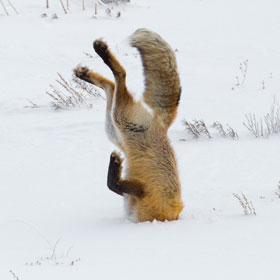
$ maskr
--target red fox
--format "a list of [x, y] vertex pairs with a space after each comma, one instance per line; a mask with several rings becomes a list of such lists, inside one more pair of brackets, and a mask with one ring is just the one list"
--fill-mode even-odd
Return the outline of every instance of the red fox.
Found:
[[124, 179], [122, 179], [122, 159], [119, 153], [112, 152], [109, 165], [107, 181], [108, 188], [114, 192], [125, 197], [129, 216], [139, 222], [157, 220], [162, 221], [169, 220], [177, 220], [183, 208], [183, 204], [181, 200], [181, 188], [175, 155], [168, 138], [167, 131], [176, 116], [181, 93], [181, 89], [175, 54], [169, 45], [157, 34], [146, 29], [139, 29], [133, 33], [130, 39], [131, 46], [137, 48], [141, 56], [144, 70], [145, 82], [144, 101], [153, 111], [149, 112], [140, 102], [136, 102], [126, 87], [126, 71], [112, 53], [105, 42], [101, 40], [95, 40], [93, 46], [96, 52], [111, 70], [114, 76], [115, 83], [105, 78], [99, 74], [91, 71], [86, 67], [77, 66], [74, 71], [75, 75], [81, 79], [101, 88], [105, 91], [107, 99], [106, 122], [106, 131], [109, 139], [119, 147], [124, 153], [127, 166]]

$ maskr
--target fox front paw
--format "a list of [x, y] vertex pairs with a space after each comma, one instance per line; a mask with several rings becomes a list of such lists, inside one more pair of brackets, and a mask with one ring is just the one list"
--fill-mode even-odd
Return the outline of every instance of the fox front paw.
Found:
[[115, 151], [111, 153], [110, 161], [116, 165], [117, 166], [121, 166], [123, 160], [118, 152]]
[[76, 76], [81, 79], [87, 81], [89, 80], [89, 74], [90, 70], [85, 66], [82, 66], [78, 65], [73, 71], [75, 76]]

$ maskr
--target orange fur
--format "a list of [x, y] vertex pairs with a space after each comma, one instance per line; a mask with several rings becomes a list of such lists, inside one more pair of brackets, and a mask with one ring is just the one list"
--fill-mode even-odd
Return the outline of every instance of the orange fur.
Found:
[[[87, 68], [79, 66], [74, 70], [76, 75], [82, 79], [104, 89], [107, 96], [106, 128], [109, 137], [124, 153], [127, 164], [125, 175], [125, 180], [118, 178], [111, 182], [117, 182], [118, 192], [127, 194], [129, 211], [135, 214], [138, 221], [151, 221], [155, 219], [161, 221], [178, 219], [180, 213], [183, 208], [183, 204], [181, 200], [181, 188], [175, 155], [166, 133], [176, 116], [181, 90], [175, 55], [172, 49], [158, 34], [144, 29], [139, 29], [131, 36], [131, 44], [138, 49], [142, 57], [145, 77], [145, 85], [144, 100], [153, 110], [153, 114], [147, 111], [140, 102], [136, 102], [126, 88], [126, 74], [124, 69], [108, 48], [105, 42], [97, 40], [93, 43], [96, 51], [113, 72], [115, 80], [115, 84], [98, 74], [91, 71]], [[115, 163], [110, 163], [108, 177], [111, 170], [120, 168], [116, 174], [121, 173], [121, 162], [118, 154], [114, 153]], [[117, 167], [116, 162], [120, 162]]]

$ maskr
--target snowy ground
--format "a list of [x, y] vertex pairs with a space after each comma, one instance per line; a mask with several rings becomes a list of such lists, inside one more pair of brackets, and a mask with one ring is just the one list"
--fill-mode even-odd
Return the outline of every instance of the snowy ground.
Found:
[[[247, 112], [260, 116], [267, 113], [274, 99], [280, 100], [280, 30], [279, 2], [271, 0], [237, 0], [133, 1], [127, 5], [114, 8], [121, 11], [121, 17], [117, 19], [106, 16], [101, 8], [98, 20], [93, 18], [93, 1], [86, 1], [87, 12], [81, 11], [80, 1], [70, 1], [71, 13], [64, 15], [58, 1], [50, 0], [51, 10], [44, 9], [45, 1], [29, 0], [11, 0], [19, 12], [18, 17], [8, 6], [9, 17], [0, 9], [0, 157], [0, 280], [17, 279], [21, 280], [50, 279], [171, 279], [177, 277], [185, 279], [279, 279], [280, 200], [275, 194], [280, 176], [279, 160], [280, 154], [279, 135], [264, 139], [255, 139], [243, 125]], [[128, 87], [139, 97], [143, 88], [140, 59], [136, 51], [127, 47], [127, 37], [140, 26], [159, 32], [176, 50], [183, 91], [178, 117], [169, 132], [178, 159], [185, 207], [178, 222], [133, 224], [124, 218], [122, 198], [106, 189], [106, 178], [109, 156], [114, 147], [107, 139], [104, 130], [105, 100], [92, 100], [94, 108], [56, 111], [50, 107], [50, 98], [44, 93], [54, 81], [58, 71], [70, 79], [72, 69], [79, 63], [85, 64], [106, 76], [113, 76], [92, 50], [92, 40], [103, 36], [127, 70]], [[237, 140], [222, 137], [191, 139], [182, 125], [181, 120], [203, 119], [209, 126], [214, 120], [230, 124], [241, 137]], [[244, 193], [253, 203], [257, 215], [245, 215], [233, 193]], [[248, 63], [247, 78], [242, 86], [236, 86], [236, 76], [242, 77], [238, 65], [247, 59]], [[41, 108], [24, 108], [29, 105], [28, 98]], [[50, 19], [55, 12], [59, 19]], [[42, 13], [47, 13], [47, 18], [41, 18]], [[92, 54], [93, 58], [86, 56], [84, 52]]]

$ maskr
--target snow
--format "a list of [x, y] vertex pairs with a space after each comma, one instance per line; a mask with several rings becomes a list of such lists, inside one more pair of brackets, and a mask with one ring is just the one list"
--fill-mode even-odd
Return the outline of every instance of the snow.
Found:
[[[12, 0], [20, 14], [16, 15], [8, 5], [9, 17], [0, 9], [0, 95], [0, 156], [0, 279], [34, 280], [39, 279], [153, 279], [166, 279], [178, 277], [186, 279], [279, 279], [280, 200], [275, 194], [280, 177], [279, 166], [279, 134], [266, 139], [257, 139], [242, 125], [248, 112], [263, 117], [275, 99], [279, 101], [280, 78], [279, 2], [275, 0], [244, 1], [240, 0], [207, 0], [166, 1], [133, 0], [130, 4], [114, 7], [114, 11], [121, 11], [120, 18], [108, 17], [100, 7], [98, 18], [93, 18], [94, 6], [91, 1], [86, 1], [87, 11], [81, 11], [81, 1], [70, 1], [70, 13], [65, 15], [58, 1], [50, 1], [50, 10], [44, 9], [45, 1], [25, 0]], [[110, 154], [115, 148], [106, 137], [104, 127], [106, 102], [100, 98], [92, 100], [93, 108], [54, 111], [50, 105], [50, 98], [45, 93], [54, 82], [58, 72], [70, 79], [73, 67], [81, 63], [110, 78], [112, 74], [92, 50], [92, 40], [103, 36], [127, 71], [127, 85], [139, 99], [143, 88], [143, 79], [139, 54], [127, 45], [127, 37], [142, 26], [158, 32], [176, 51], [183, 91], [178, 117], [168, 132], [177, 155], [185, 207], [177, 222], [132, 223], [125, 218], [122, 198], [109, 191], [105, 184]], [[239, 133], [239, 139], [222, 138], [216, 134], [210, 140], [205, 137], [191, 139], [182, 124], [183, 120], [203, 119], [209, 127], [215, 120], [231, 126]], [[256, 215], [244, 215], [243, 210], [233, 193], [244, 193], [256, 208]], [[248, 73], [243, 86], [236, 86], [236, 76], [242, 77], [238, 65], [248, 58]], [[28, 99], [40, 107], [30, 109]], [[55, 12], [59, 19], [50, 19]], [[84, 52], [90, 53], [94, 58], [87, 57]], [[45, 19], [40, 16], [44, 13], [48, 14]]]

